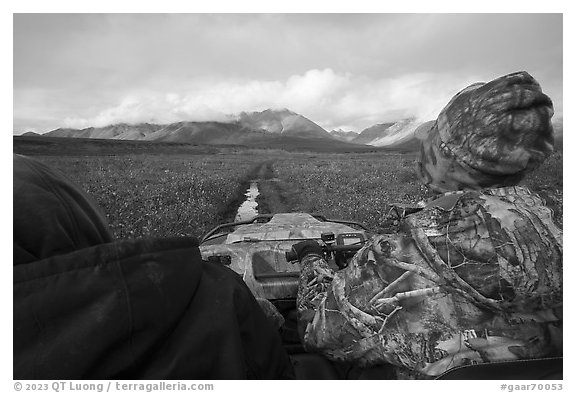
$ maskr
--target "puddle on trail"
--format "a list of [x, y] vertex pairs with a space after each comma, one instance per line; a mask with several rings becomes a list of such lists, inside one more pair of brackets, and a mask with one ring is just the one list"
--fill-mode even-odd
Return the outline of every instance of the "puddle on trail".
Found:
[[239, 207], [234, 221], [241, 221], [250, 219], [259, 214], [257, 209], [258, 203], [256, 202], [256, 198], [259, 194], [259, 191], [257, 181], [251, 181], [250, 186], [245, 193], [246, 199]]

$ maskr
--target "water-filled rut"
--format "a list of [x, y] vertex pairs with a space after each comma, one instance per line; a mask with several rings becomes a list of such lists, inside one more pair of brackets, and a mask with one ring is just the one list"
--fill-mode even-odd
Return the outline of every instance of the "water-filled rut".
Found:
[[241, 221], [250, 219], [258, 214], [258, 204], [256, 201], [256, 199], [260, 193], [259, 191], [258, 184], [256, 180], [252, 180], [248, 189], [247, 189], [245, 194], [246, 198], [244, 202], [238, 207], [237, 213], [235, 217], [235, 221]]

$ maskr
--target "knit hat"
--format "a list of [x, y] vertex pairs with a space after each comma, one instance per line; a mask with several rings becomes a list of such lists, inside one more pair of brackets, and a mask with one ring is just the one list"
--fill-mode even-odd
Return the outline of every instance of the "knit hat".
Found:
[[535, 79], [526, 72], [517, 72], [496, 79], [487, 83], [474, 83], [456, 94], [440, 113], [436, 121], [429, 124], [430, 128], [422, 142], [420, 157], [417, 167], [417, 172], [424, 184], [439, 192], [467, 189], [477, 189], [515, 185], [528, 173], [540, 165], [553, 151], [553, 129], [551, 123], [551, 118], [554, 112], [552, 102], [548, 96], [542, 93], [541, 87]]

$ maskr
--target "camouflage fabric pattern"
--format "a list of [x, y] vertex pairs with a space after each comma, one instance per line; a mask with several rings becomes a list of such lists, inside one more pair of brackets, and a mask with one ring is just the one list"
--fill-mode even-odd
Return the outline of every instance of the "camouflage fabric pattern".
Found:
[[297, 301], [301, 335], [307, 349], [321, 352], [333, 360], [354, 361], [366, 366], [382, 363], [390, 363], [416, 372], [421, 377], [439, 375], [453, 367], [478, 363], [543, 357], [562, 354], [562, 232], [553, 224], [552, 214], [539, 197], [520, 187], [507, 187], [492, 190], [449, 193], [404, 219], [399, 233], [375, 236], [356, 254], [347, 268], [334, 273], [320, 256], [311, 255], [303, 258], [299, 294]]
[[[296, 264], [288, 262], [285, 257], [286, 252], [291, 250], [292, 245], [304, 239], [320, 239], [322, 233], [332, 232], [336, 235], [344, 233], [354, 233], [367, 238], [366, 232], [341, 223], [324, 221], [315, 218], [309, 214], [303, 213], [277, 213], [267, 222], [259, 222], [238, 226], [236, 230], [223, 237], [217, 237], [218, 244], [213, 244], [209, 241], [200, 245], [200, 251], [204, 260], [209, 260], [213, 257], [225, 255], [230, 257], [227, 266], [241, 276], [256, 298], [260, 298], [272, 300], [279, 299], [295, 298], [298, 290], [298, 278], [300, 267]], [[259, 272], [278, 274], [273, 280], [264, 280], [256, 278]], [[268, 316], [270, 310], [265, 309]]]
[[518, 72], [498, 78], [488, 83], [476, 83], [459, 92], [445, 107], [431, 127], [422, 143], [420, 159], [417, 165], [417, 172], [424, 184], [439, 192], [457, 190], [516, 185], [522, 177], [543, 162], [553, 150], [553, 130], [551, 121], [554, 111], [550, 98], [544, 94], [536, 80], [526, 72]]

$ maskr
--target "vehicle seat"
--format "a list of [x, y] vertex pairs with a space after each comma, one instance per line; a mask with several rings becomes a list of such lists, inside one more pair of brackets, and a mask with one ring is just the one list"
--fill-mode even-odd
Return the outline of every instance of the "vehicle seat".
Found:
[[551, 358], [511, 361], [495, 363], [484, 363], [475, 365], [458, 367], [448, 371], [435, 379], [446, 380], [563, 380], [563, 357], [557, 357]]

